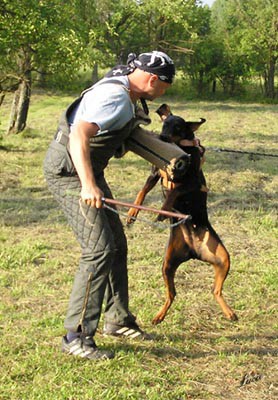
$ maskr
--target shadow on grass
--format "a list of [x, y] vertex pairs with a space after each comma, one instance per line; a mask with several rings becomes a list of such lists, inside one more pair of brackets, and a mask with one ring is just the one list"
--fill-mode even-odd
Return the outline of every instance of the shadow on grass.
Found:
[[274, 104], [259, 104], [253, 105], [255, 104], [242, 103], [234, 101], [232, 105], [226, 103], [231, 103], [228, 101], [214, 100], [210, 102], [205, 100], [206, 101], [192, 101], [186, 102], [185, 100], [184, 106], [180, 105], [173, 107], [173, 113], [177, 115], [179, 112], [183, 112], [191, 109], [195, 111], [198, 104], [200, 108], [206, 112], [212, 112], [217, 110], [218, 112], [222, 111], [229, 112], [229, 111], [239, 113], [258, 113], [267, 112], [272, 109], [274, 110], [278, 106]]
[[[232, 341], [226, 344], [227, 348], [223, 349], [224, 344], [218, 345], [218, 348], [211, 344], [213, 350], [203, 351], [200, 349], [201, 343], [200, 344], [199, 349], [186, 350], [184, 351], [177, 348], [181, 343], [185, 343], [187, 338], [186, 335], [170, 335], [171, 343], [174, 343], [173, 346], [161, 345], [165, 340], [165, 335], [152, 335], [155, 341], [149, 342], [132, 343], [126, 342], [118, 342], [114, 345], [117, 350], [121, 350], [127, 353], [139, 351], [143, 352], [147, 351], [157, 357], [169, 357], [195, 359], [207, 358], [218, 355], [225, 356], [248, 354], [257, 355], [255, 356], [262, 357], [267, 356], [278, 357], [278, 348], [269, 346], [259, 345], [254, 346], [252, 342], [260, 340], [269, 342], [277, 340], [277, 335], [263, 335], [259, 337], [247, 336], [241, 335], [226, 337]], [[210, 339], [204, 336], [201, 341], [204, 342], [204, 347], [207, 348], [207, 344]], [[234, 344], [235, 339], [239, 342], [244, 342], [244, 344]]]
[[[221, 171], [230, 173], [244, 171], [249, 170], [253, 172], [262, 173], [268, 174], [270, 177], [276, 173], [278, 166], [278, 157], [271, 157], [234, 153], [224, 152], [220, 152], [214, 151], [212, 147], [211, 149], [208, 149], [207, 156], [207, 163], [204, 167], [204, 171], [206, 172], [206, 165], [208, 166], [207, 168], [212, 172], [216, 171], [220, 171], [219, 165], [221, 165]], [[246, 150], [252, 152], [252, 151], [253, 150]], [[259, 152], [265, 152], [263, 150]]]
[[196, 359], [205, 358], [217, 355], [218, 353], [224, 356], [238, 355], [242, 355], [243, 353], [248, 354], [252, 354], [260, 357], [267, 356], [278, 357], [278, 350], [274, 348], [268, 347], [257, 347], [251, 348], [253, 347], [235, 346], [229, 346], [229, 348], [225, 350], [219, 350], [219, 352], [215, 351], [193, 351], [195, 350], [190, 351], [180, 352], [174, 349], [168, 348], [157, 349], [153, 348], [152, 351], [153, 354], [159, 357], [170, 355], [174, 356], [178, 358], [181, 357], [185, 357], [189, 359]]
[[[54, 222], [65, 223], [65, 218], [54, 198], [45, 187], [31, 187], [22, 189], [15, 189], [12, 194], [5, 192], [6, 198], [2, 194], [0, 210], [0, 218], [3, 224], [11, 227], [24, 226], [45, 221], [48, 222]], [[243, 195], [241, 191], [231, 191], [224, 197], [215, 193], [211, 193], [208, 200], [208, 205], [211, 213], [215, 208], [219, 213], [221, 210], [238, 211], [243, 211], [250, 208], [259, 210], [261, 206], [261, 202], [264, 202], [264, 209], [273, 210], [273, 202], [268, 201], [275, 198], [259, 190], [247, 190]], [[148, 198], [153, 200], [153, 196]], [[146, 200], [146, 205], [149, 203]]]
[[11, 145], [0, 145], [0, 151], [11, 152], [16, 152], [23, 153], [28, 152], [28, 150], [24, 150], [14, 146], [15, 145], [9, 144]]
[[65, 219], [58, 206], [58, 205], [46, 187], [31, 187], [13, 191], [12, 197], [9, 197], [9, 192], [3, 193], [7, 196], [5, 198], [2, 194], [0, 215], [3, 225], [12, 227], [23, 226], [27, 226], [31, 224], [47, 221], [64, 222]]
[[222, 210], [237, 211], [244, 211], [252, 209], [253, 210], [259, 211], [263, 205], [264, 210], [272, 211], [274, 208], [275, 197], [261, 190], [255, 190], [247, 189], [243, 191], [237, 190], [228, 192], [224, 195], [216, 193], [210, 193], [208, 200], [208, 206], [211, 213], [214, 209], [218, 211]]

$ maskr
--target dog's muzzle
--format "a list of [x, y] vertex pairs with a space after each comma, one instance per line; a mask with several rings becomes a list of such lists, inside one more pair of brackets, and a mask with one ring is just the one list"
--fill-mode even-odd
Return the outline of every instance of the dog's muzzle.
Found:
[[191, 157], [189, 154], [185, 154], [179, 158], [172, 159], [165, 169], [167, 173], [170, 180], [174, 182], [180, 180], [186, 173], [187, 172], [191, 162]]

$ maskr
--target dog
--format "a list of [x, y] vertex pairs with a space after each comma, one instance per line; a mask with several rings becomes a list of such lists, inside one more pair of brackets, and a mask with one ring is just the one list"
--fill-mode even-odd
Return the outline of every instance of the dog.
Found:
[[[163, 306], [152, 321], [155, 325], [161, 323], [164, 319], [175, 298], [176, 294], [174, 279], [176, 271], [180, 264], [191, 259], [196, 259], [213, 264], [215, 274], [213, 290], [214, 297], [225, 315], [229, 320], [234, 321], [238, 319], [235, 313], [224, 299], [222, 292], [223, 285], [230, 268], [230, 255], [218, 235], [209, 222], [207, 208], [207, 190], [206, 181], [201, 166], [204, 159], [205, 149], [195, 137], [195, 132], [206, 120], [202, 118], [199, 122], [187, 122], [179, 117], [175, 118], [170, 111], [171, 118], [161, 118], [164, 123], [161, 135], [162, 140], [174, 142], [180, 146], [185, 152], [191, 155], [191, 164], [183, 178], [176, 182], [170, 181], [164, 172], [153, 166], [152, 171], [145, 184], [138, 194], [134, 203], [138, 206], [142, 204], [148, 192], [161, 180], [165, 198], [162, 209], [167, 210], [175, 210], [182, 213], [191, 215], [191, 219], [184, 221], [177, 225], [178, 219], [172, 218], [169, 238], [162, 266], [162, 272], [166, 288], [166, 299]], [[138, 208], [130, 208], [128, 213], [127, 224], [133, 224], [139, 212]], [[164, 104], [156, 111], [160, 116], [159, 111], [165, 115], [162, 106], [170, 106]], [[188, 139], [195, 145], [189, 145]], [[159, 215], [158, 220], [165, 219]]]

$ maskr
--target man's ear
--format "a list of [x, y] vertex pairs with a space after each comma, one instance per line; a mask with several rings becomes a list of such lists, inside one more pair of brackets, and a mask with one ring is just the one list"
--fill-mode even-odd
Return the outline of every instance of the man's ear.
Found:
[[158, 80], [158, 76], [154, 74], [150, 74], [150, 78], [149, 82], [152, 87], [155, 86], [155, 85]]

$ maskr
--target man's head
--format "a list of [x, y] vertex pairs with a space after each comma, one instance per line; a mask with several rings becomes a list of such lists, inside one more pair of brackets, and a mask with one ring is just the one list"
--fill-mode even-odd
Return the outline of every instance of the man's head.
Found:
[[147, 53], [141, 53], [138, 57], [134, 54], [130, 54], [128, 58], [128, 65], [133, 71], [129, 76], [131, 92], [136, 98], [138, 96], [148, 100], [152, 100], [163, 95], [168, 87], [169, 88], [173, 81], [175, 74], [175, 67], [171, 58], [163, 52], [155, 51]]

